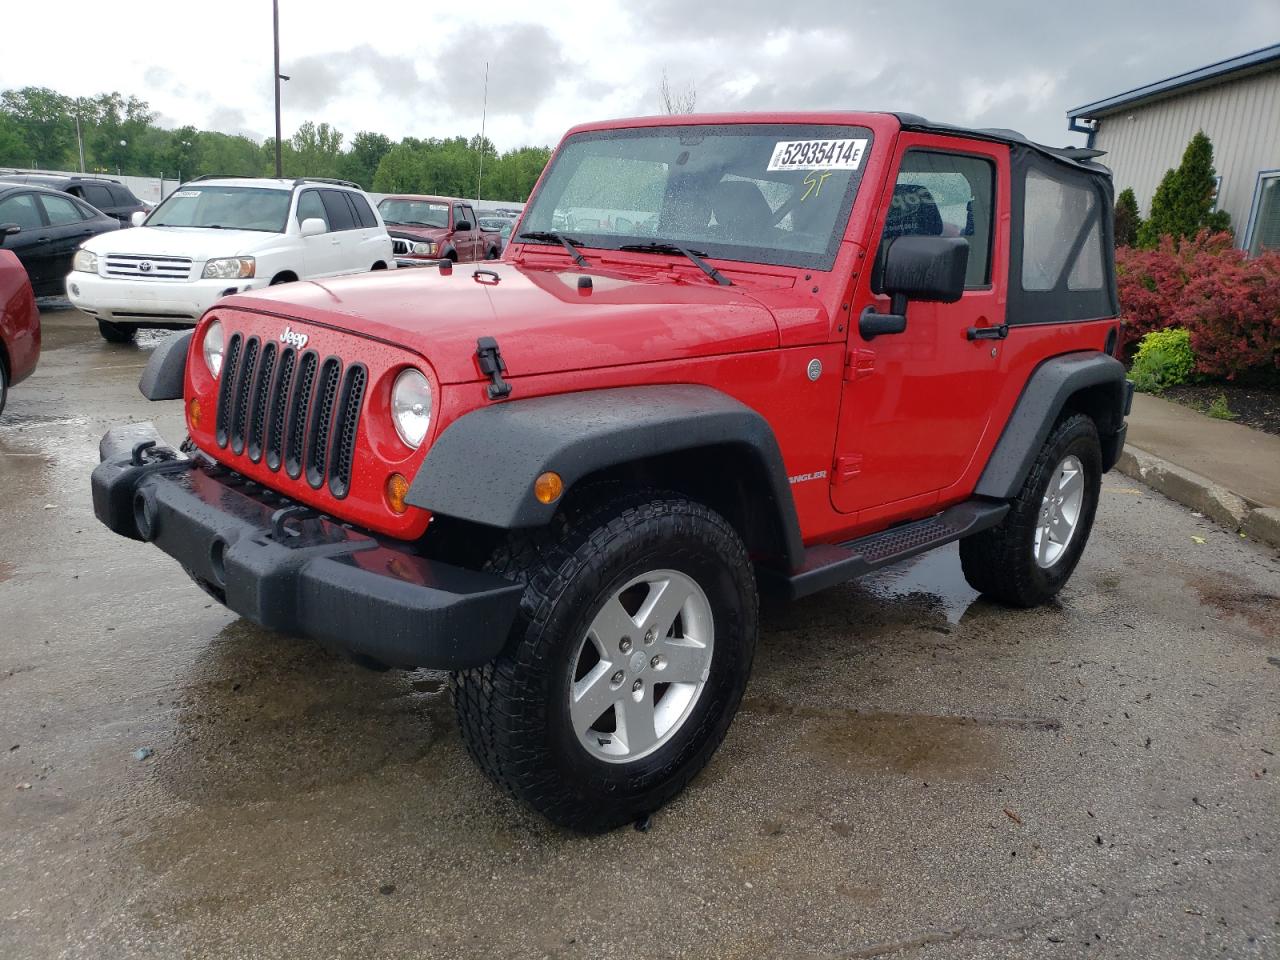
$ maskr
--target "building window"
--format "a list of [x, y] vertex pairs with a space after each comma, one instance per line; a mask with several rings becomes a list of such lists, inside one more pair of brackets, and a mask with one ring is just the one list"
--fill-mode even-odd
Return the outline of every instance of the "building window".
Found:
[[1250, 217], [1250, 224], [1246, 241], [1248, 253], [1253, 256], [1269, 251], [1280, 251], [1280, 171], [1266, 171], [1260, 173]]

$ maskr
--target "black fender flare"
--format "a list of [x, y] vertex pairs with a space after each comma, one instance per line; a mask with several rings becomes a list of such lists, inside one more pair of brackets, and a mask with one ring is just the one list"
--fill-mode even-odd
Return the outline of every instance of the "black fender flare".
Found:
[[1126, 379], [1124, 366], [1112, 356], [1098, 351], [1080, 351], [1051, 358], [1041, 363], [1029, 377], [997, 444], [978, 482], [975, 493], [979, 496], [1008, 500], [1018, 493], [1052, 427], [1074, 395], [1088, 390], [1088, 411], [1097, 425], [1104, 452], [1104, 469], [1111, 469], [1119, 455], [1132, 391]]
[[534, 479], [549, 470], [562, 477], [566, 491], [583, 478], [605, 469], [684, 450], [729, 446], [741, 449], [758, 467], [766, 487], [760, 508], [775, 511], [784, 559], [795, 568], [803, 553], [798, 519], [784, 462], [772, 428], [760, 413], [712, 387], [685, 384], [612, 388], [508, 401], [476, 409], [450, 424], [433, 443], [407, 493], [406, 502], [441, 515], [504, 529], [532, 528], [548, 524], [561, 503], [543, 504], [533, 494]]
[[139, 390], [145, 398], [155, 401], [160, 400], [179, 399], [183, 397], [185, 368], [192, 338], [194, 331], [187, 331], [169, 336], [154, 349], [140, 377]]

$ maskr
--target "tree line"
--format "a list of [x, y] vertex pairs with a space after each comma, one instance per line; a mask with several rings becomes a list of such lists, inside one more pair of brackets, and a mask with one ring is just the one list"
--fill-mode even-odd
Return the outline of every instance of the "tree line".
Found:
[[[169, 130], [155, 124], [155, 114], [145, 100], [115, 92], [74, 99], [46, 87], [30, 87], [0, 91], [0, 166], [64, 170], [80, 170], [82, 148], [85, 172], [190, 179], [201, 175], [274, 176], [275, 138], [260, 143], [249, 137], [185, 126]], [[346, 178], [376, 192], [432, 193], [453, 196], [474, 196], [483, 163], [482, 199], [524, 202], [551, 154], [548, 147], [521, 147], [500, 153], [487, 137], [405, 138], [397, 144], [381, 133], [360, 130], [344, 148], [344, 134], [327, 123], [306, 121], [280, 146], [284, 175]]]

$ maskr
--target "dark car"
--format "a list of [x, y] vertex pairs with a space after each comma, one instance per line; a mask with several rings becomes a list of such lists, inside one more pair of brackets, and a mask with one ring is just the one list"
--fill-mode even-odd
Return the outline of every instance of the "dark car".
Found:
[[10, 251], [0, 250], [0, 413], [4, 408], [9, 387], [29, 376], [36, 366], [40, 351], [41, 335], [38, 311], [31, 286], [21, 265]]
[[71, 270], [71, 261], [78, 246], [89, 237], [121, 228], [118, 220], [67, 194], [31, 184], [0, 183], [0, 245], [13, 252], [25, 268], [37, 296], [60, 295], [65, 291], [65, 278]]
[[129, 187], [113, 179], [102, 177], [65, 175], [14, 173], [0, 173], [0, 182], [32, 184], [72, 195], [114, 218], [125, 226], [131, 225], [131, 218], [134, 212], [148, 213], [151, 207], [133, 194]]

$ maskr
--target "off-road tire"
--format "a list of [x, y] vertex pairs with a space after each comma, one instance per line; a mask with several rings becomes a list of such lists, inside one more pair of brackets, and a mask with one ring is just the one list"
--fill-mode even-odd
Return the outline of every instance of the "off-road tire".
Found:
[[[737, 709], [749, 675], [758, 626], [758, 600], [753, 571], [743, 542], [725, 519], [710, 509], [674, 494], [649, 491], [620, 494], [615, 488], [563, 513], [547, 531], [514, 537], [498, 548], [486, 568], [526, 585], [519, 611], [503, 653], [483, 667], [452, 674], [451, 686], [463, 741], [474, 760], [495, 784], [560, 826], [587, 833], [608, 831], [653, 812], [681, 791], [706, 764], [722, 740]], [[591, 755], [579, 741], [569, 721], [568, 693], [575, 653], [601, 604], [632, 577], [654, 569], [676, 570], [693, 578], [709, 600], [714, 618], [714, 645], [706, 683], [683, 724], [656, 751], [625, 763], [610, 763]]]
[[133, 327], [126, 327], [109, 321], [97, 320], [99, 332], [104, 340], [111, 343], [121, 344], [133, 342], [136, 336], [137, 330]]
[[[1094, 422], [1086, 415], [1077, 413], [1065, 416], [1057, 423], [1046, 440], [1008, 514], [998, 526], [961, 540], [959, 548], [963, 572], [968, 583], [981, 593], [1012, 606], [1028, 608], [1048, 602], [1063, 588], [1076, 566], [1086, 546], [1099, 499], [1102, 472], [1100, 443]], [[1034, 557], [1033, 546], [1043, 498], [1057, 466], [1073, 454], [1084, 464], [1084, 498], [1075, 531], [1060, 557], [1047, 568], [1039, 566]]]

